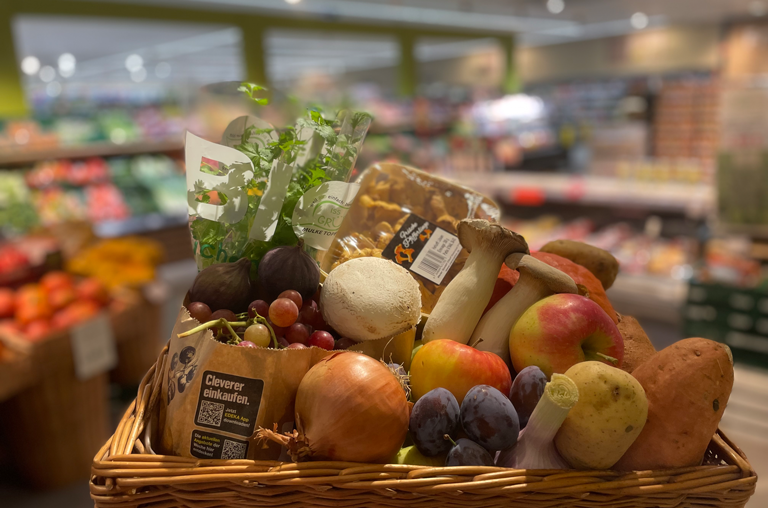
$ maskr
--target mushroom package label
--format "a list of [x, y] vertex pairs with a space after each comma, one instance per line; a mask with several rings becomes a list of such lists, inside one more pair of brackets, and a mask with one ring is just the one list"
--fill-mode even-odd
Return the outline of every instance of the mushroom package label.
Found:
[[457, 225], [463, 219], [482, 219], [497, 223], [500, 216], [498, 205], [489, 198], [473, 190], [420, 170], [395, 163], [378, 163], [364, 170], [356, 180], [359, 187], [346, 216], [321, 260], [321, 268], [327, 272], [352, 259], [363, 257], [386, 258], [407, 269], [420, 286], [422, 312], [430, 313], [445, 288], [463, 267], [468, 255], [467, 249], [462, 249], [457, 237]]
[[461, 251], [462, 247], [457, 236], [446, 231], [435, 224], [415, 214], [410, 214], [405, 220], [399, 230], [395, 232], [389, 243], [382, 251], [382, 257], [392, 260], [410, 271], [423, 277], [435, 284], [440, 285]]
[[277, 460], [281, 454], [281, 448], [273, 443], [264, 447], [255, 443], [253, 436], [259, 427], [272, 428], [276, 422], [280, 430], [292, 430], [294, 422], [294, 402], [298, 386], [305, 373], [318, 361], [331, 352], [316, 348], [275, 350], [263, 348], [243, 348], [217, 342], [209, 329], [180, 339], [177, 335], [200, 325], [182, 306], [169, 342], [167, 358], [163, 367], [159, 402], [160, 408], [156, 430], [151, 428], [150, 441], [144, 444], [154, 452], [203, 459], [234, 459]]

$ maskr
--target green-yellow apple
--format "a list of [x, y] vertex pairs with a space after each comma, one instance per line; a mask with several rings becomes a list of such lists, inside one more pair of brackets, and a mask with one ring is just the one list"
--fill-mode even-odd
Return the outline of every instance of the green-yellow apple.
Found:
[[620, 332], [612, 320], [598, 304], [588, 298], [574, 294], [556, 294], [543, 299], [528, 308], [518, 320], [511, 331], [509, 340], [510, 354], [514, 368], [519, 372], [524, 368], [533, 365], [538, 366], [549, 378], [554, 373], [563, 373], [577, 363], [585, 361], [600, 361], [616, 367], [620, 367], [624, 354], [624, 343]]
[[480, 351], [470, 346], [451, 340], [442, 339], [432, 341], [423, 345], [414, 356], [410, 369], [410, 383], [414, 402], [434, 388], [442, 387], [451, 392], [460, 404], [468, 391], [476, 385], [485, 384], [496, 388], [506, 395], [510, 390], [512, 381], [510, 372], [504, 361], [498, 356], [489, 352]]

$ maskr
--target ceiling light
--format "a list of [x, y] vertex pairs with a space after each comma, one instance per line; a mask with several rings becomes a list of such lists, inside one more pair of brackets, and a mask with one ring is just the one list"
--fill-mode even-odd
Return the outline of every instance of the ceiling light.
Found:
[[301, 2], [301, 0], [285, 0], [286, 3], [293, 5], [295, 5]]
[[51, 82], [56, 76], [56, 72], [54, 68], [50, 66], [45, 66], [40, 69], [39, 75], [40, 79], [44, 82]]
[[645, 13], [641, 12], [636, 12], [631, 16], [630, 21], [632, 27], [639, 30], [647, 27], [649, 23], [649, 18]]
[[39, 71], [40, 67], [40, 63], [39, 59], [33, 56], [28, 56], [23, 58], [21, 62], [21, 69], [23, 73], [30, 76], [34, 75]]
[[51, 81], [46, 87], [46, 92], [49, 97], [55, 97], [59, 96], [62, 90], [61, 84], [57, 81]]
[[144, 67], [140, 67], [134, 71], [133, 70], [130, 74], [131, 80], [137, 83], [143, 82], [146, 78], [147, 76], [147, 72], [145, 68]]
[[546, 7], [549, 12], [553, 14], [557, 14], [561, 13], [564, 9], [565, 5], [564, 0], [547, 0]]
[[126, 58], [125, 62], [125, 66], [127, 70], [133, 73], [143, 68], [144, 63], [143, 59], [140, 55], [136, 54], [131, 54]]
[[171, 65], [166, 62], [159, 62], [155, 67], [155, 73], [156, 77], [160, 79], [164, 79], [170, 76], [171, 70]]
[[765, 15], [768, 10], [765, 3], [759, 0], [755, 0], [750, 3], [748, 7], [749, 11], [753, 16], [760, 17]]
[[70, 53], [65, 53], [60, 55], [58, 59], [58, 64], [59, 74], [64, 77], [70, 77], [74, 74], [76, 66], [76, 60], [74, 56]]

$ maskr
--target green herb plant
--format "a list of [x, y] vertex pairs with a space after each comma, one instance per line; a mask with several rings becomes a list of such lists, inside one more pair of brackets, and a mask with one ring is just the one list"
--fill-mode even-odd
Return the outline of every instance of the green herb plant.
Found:
[[[233, 260], [232, 257], [248, 257], [252, 262], [252, 277], [263, 254], [276, 247], [299, 244], [291, 223], [294, 209], [301, 196], [309, 190], [329, 181], [347, 181], [372, 119], [369, 113], [341, 111], [333, 122], [324, 117], [321, 108], [314, 106], [307, 109], [307, 116], [297, 120], [295, 127], [286, 127], [282, 129], [259, 129], [254, 126], [249, 127], [243, 132], [240, 143], [233, 147], [246, 155], [253, 163], [254, 177], [249, 179], [243, 178], [242, 188], [248, 196], [247, 210], [243, 219], [236, 224], [226, 224], [191, 216], [190, 223], [193, 239], [201, 245], [224, 246], [230, 259], [219, 259], [215, 256], [204, 260], [200, 269], [217, 262]], [[278, 219], [273, 237], [268, 241], [249, 240], [249, 232], [268, 181], [270, 171], [275, 160], [295, 167]], [[258, 93], [267, 90], [257, 84], [244, 82], [238, 89], [260, 106], [268, 105], [268, 99], [258, 97]], [[299, 164], [297, 162], [307, 149], [307, 144], [316, 136], [323, 139], [323, 150]], [[210, 202], [210, 191], [196, 185], [195, 192], [199, 201]], [[313, 133], [311, 139], [298, 139], [307, 130]], [[261, 135], [270, 133], [277, 135], [275, 140]], [[228, 197], [219, 192], [219, 199], [223, 202]], [[235, 164], [231, 171], [243, 170]]]

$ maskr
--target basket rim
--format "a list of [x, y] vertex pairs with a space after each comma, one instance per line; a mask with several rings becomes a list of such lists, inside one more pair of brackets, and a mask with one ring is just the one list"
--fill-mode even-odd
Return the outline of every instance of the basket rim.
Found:
[[591, 470], [537, 470], [515, 469], [491, 466], [437, 467], [395, 464], [369, 464], [333, 461], [319, 461], [295, 463], [241, 459], [236, 460], [202, 459], [146, 453], [145, 442], [141, 438], [148, 420], [159, 400], [161, 376], [154, 377], [156, 372], [163, 372], [168, 349], [165, 345], [158, 359], [141, 381], [136, 399], [127, 408], [114, 433], [94, 456], [89, 484], [92, 498], [97, 504], [126, 496], [134, 502], [150, 492], [142, 492], [140, 488], [212, 488], [224, 483], [230, 490], [240, 484], [246, 486], [259, 485], [370, 490], [391, 489], [413, 493], [470, 492], [508, 496], [523, 493], [578, 495], [600, 493], [616, 496], [639, 496], [681, 494], [700, 494], [708, 492], [738, 491], [747, 499], [754, 491], [758, 477], [743, 451], [718, 428], [709, 446], [725, 464], [703, 465], [661, 470], [631, 471]]

